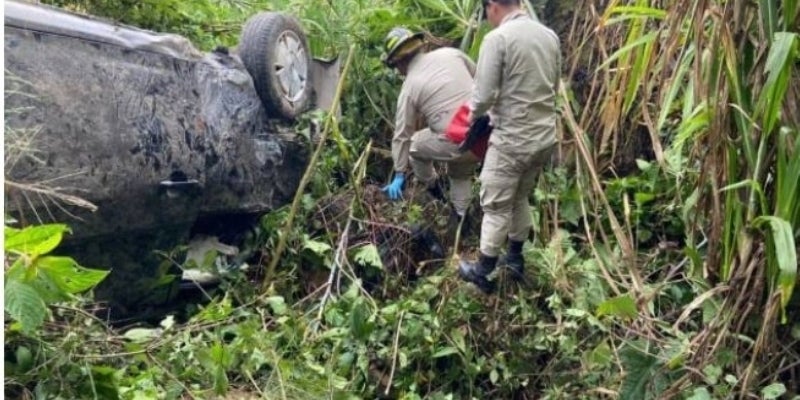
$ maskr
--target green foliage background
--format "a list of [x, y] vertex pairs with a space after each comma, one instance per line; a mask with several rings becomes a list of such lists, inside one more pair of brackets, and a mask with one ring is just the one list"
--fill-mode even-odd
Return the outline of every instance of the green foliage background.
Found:
[[[169, 316], [156, 326], [112, 331], [77, 305], [55, 309], [41, 330], [7, 339], [7, 392], [51, 398], [247, 398], [454, 398], [623, 399], [796, 398], [800, 390], [797, 272], [797, 245], [800, 234], [800, 141], [798, 137], [798, 9], [796, 1], [685, 1], [565, 2], [553, 11], [553, 2], [532, 2], [539, 15], [558, 18], [565, 54], [562, 143], [563, 164], [546, 173], [535, 193], [538, 240], [525, 248], [532, 281], [521, 287], [500, 277], [500, 294], [487, 298], [456, 279], [451, 268], [435, 269], [412, 283], [377, 260], [374, 249], [360, 242], [340, 251], [335, 231], [314, 236], [302, 222], [310, 218], [319, 199], [357, 188], [365, 175], [356, 160], [370, 139], [385, 146], [400, 80], [380, 63], [380, 43], [386, 31], [397, 24], [425, 30], [475, 54], [486, 27], [474, 24], [477, 0], [294, 0], [272, 1], [218, 0], [55, 0], [50, 3], [150, 29], [186, 35], [202, 49], [236, 45], [240, 25], [256, 11], [287, 11], [301, 18], [316, 57], [344, 57], [352, 46], [355, 52], [342, 101], [342, 115], [304, 200], [276, 278], [262, 294], [242, 277], [229, 277], [220, 293], [189, 320], [179, 323]], [[363, 275], [346, 275], [330, 296], [302, 290], [315, 273], [324, 276], [344, 259], [360, 266]], [[281, 209], [264, 217], [250, 246], [273, 250], [289, 210]], [[378, 290], [368, 294], [361, 283], [371, 274], [385, 277]], [[625, 147], [641, 135], [650, 139], [645, 149]], [[366, 218], [363, 206], [352, 208], [357, 218]], [[417, 209], [397, 207], [400, 218]], [[633, 160], [621, 169], [619, 159]]]

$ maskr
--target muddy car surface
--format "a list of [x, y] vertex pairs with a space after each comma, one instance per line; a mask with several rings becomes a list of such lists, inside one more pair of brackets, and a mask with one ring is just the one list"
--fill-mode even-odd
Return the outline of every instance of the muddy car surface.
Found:
[[[188, 239], [190, 232], [205, 220], [221, 226], [235, 216], [254, 216], [289, 202], [294, 194], [307, 161], [307, 145], [292, 132], [296, 119], [311, 107], [325, 108], [337, 77], [337, 65], [310, 59], [305, 36], [295, 18], [279, 13], [259, 13], [245, 25], [239, 47], [230, 51], [223, 49], [203, 54], [180, 36], [153, 33], [39, 5], [5, 1], [5, 86], [6, 148], [13, 157], [6, 157], [6, 212], [23, 224], [56, 221], [68, 223], [73, 230], [64, 250], [87, 266], [112, 267], [111, 281], [126, 283], [122, 285], [105, 284], [99, 289], [134, 302], [142, 287], [132, 288], [129, 282], [151, 276], [158, 280], [160, 260], [152, 250], [165, 250]], [[80, 197], [96, 205], [96, 210], [87, 209], [56, 193]]]

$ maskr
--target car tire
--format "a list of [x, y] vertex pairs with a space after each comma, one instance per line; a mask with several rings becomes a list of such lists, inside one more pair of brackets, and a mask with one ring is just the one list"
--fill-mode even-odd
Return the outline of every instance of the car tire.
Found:
[[247, 70], [253, 78], [255, 88], [269, 115], [287, 120], [293, 120], [308, 108], [310, 101], [312, 88], [311, 75], [311, 61], [306, 36], [295, 18], [285, 14], [272, 12], [262, 12], [251, 17], [243, 27], [238, 52]]

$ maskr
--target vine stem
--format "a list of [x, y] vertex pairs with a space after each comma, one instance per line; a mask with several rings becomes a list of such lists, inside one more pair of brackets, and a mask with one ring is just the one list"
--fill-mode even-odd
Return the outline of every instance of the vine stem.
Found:
[[385, 396], [389, 394], [393, 380], [394, 374], [396, 369], [397, 355], [399, 348], [399, 338], [402, 324], [405, 313], [405, 310], [401, 312], [398, 322], [397, 330], [394, 339], [392, 363], [389, 379], [384, 392]]
[[266, 291], [269, 287], [271, 281], [280, 258], [285, 249], [287, 238], [291, 231], [295, 217], [305, 189], [313, 174], [316, 169], [316, 163], [319, 158], [328, 136], [333, 129], [332, 127], [339, 107], [345, 79], [349, 70], [352, 60], [355, 48], [355, 44], [350, 46], [346, 61], [341, 74], [330, 110], [326, 118], [320, 138], [316, 148], [300, 181], [285, 224], [279, 237], [278, 244], [273, 254], [262, 283], [262, 291]]

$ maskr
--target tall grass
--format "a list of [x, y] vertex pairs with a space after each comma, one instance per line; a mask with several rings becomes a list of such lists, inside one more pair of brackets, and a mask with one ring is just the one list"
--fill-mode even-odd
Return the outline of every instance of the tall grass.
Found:
[[[736, 378], [736, 392], [744, 397], [790, 371], [800, 374], [794, 339], [789, 338], [787, 325], [797, 313], [797, 251], [800, 240], [800, 75], [800, 43], [797, 0], [623, 0], [577, 1], [560, 4], [571, 9], [572, 24], [561, 32], [566, 81], [559, 94], [563, 105], [562, 153], [579, 194], [580, 230], [587, 252], [599, 268], [611, 300], [609, 307], [623, 308], [629, 324], [604, 332], [616, 355], [632, 348], [661, 349], [661, 364], [649, 356], [632, 363], [630, 354], [618, 356], [620, 368], [628, 374], [618, 393], [622, 399], [643, 391], [630, 377], [648, 377], [637, 372], [636, 366], [686, 372], [669, 381], [661, 396], [675, 396], [704, 377], [704, 367], [721, 365]], [[400, 80], [379, 61], [384, 33], [397, 24], [427, 32], [439, 42], [459, 46], [475, 58], [487, 26], [481, 23], [478, 0], [294, 0], [242, 2], [207, 0], [226, 10], [211, 32], [200, 14], [181, 14], [177, 21], [191, 20], [202, 33], [204, 47], [233, 40], [239, 24], [251, 13], [265, 9], [291, 12], [301, 17], [315, 55], [325, 58], [339, 57], [352, 47], [354, 55], [342, 101], [343, 118], [334, 124], [333, 141], [354, 153], [372, 138], [377, 147], [387, 147]], [[639, 210], [646, 201], [657, 202], [683, 222], [682, 235], [648, 246], [642, 245]], [[645, 196], [612, 187], [635, 179], [653, 186]], [[689, 291], [692, 298], [662, 306], [667, 288]], [[551, 215], [554, 235], [566, 231], [557, 198]], [[682, 252], [679, 260], [658, 258], [673, 239]], [[540, 11], [561, 2], [526, 1], [526, 8]], [[734, 362], [718, 361], [732, 352]], [[75, 0], [84, 7], [96, 1]], [[553, 27], [544, 12], [538, 17]], [[554, 261], [552, 270], [565, 267]], [[158, 18], [152, 26], [165, 24]]]
[[[797, 278], [797, 250], [800, 239], [800, 171], [797, 108], [800, 85], [798, 74], [800, 39], [797, 32], [797, 2], [683, 0], [672, 2], [638, 0], [609, 2], [601, 12], [595, 2], [585, 2], [575, 17], [569, 43], [572, 73], [589, 65], [594, 75], [581, 104], [563, 94], [570, 103], [566, 138], [592, 150], [579, 152], [579, 172], [592, 182], [615, 172], [623, 146], [638, 131], [645, 130], [650, 141], [649, 151], [680, 193], [694, 193], [699, 197], [685, 235], [685, 251], [702, 264], [701, 284], [709, 291], [697, 294], [701, 304], [707, 294], [722, 301], [721, 313], [702, 331], [695, 335], [690, 352], [697, 367], [713, 361], [717, 351], [725, 347], [736, 349], [752, 361], [739, 369], [741, 394], [778, 370], [776, 363], [766, 360], [788, 342], [779, 340], [775, 328], [786, 321]], [[595, 205], [606, 208], [616, 242], [606, 241], [605, 246], [627, 247], [625, 231], [614, 219], [624, 219], [625, 211], [610, 209], [600, 186], [590, 197]], [[698, 174], [690, 178], [672, 163], [682, 158], [685, 166]], [[616, 278], [620, 281], [643, 266], [635, 262]], [[740, 344], [736, 335], [754, 337], [753, 345]], [[699, 253], [698, 238], [709, 245]], [[747, 328], [756, 323], [760, 329]]]

